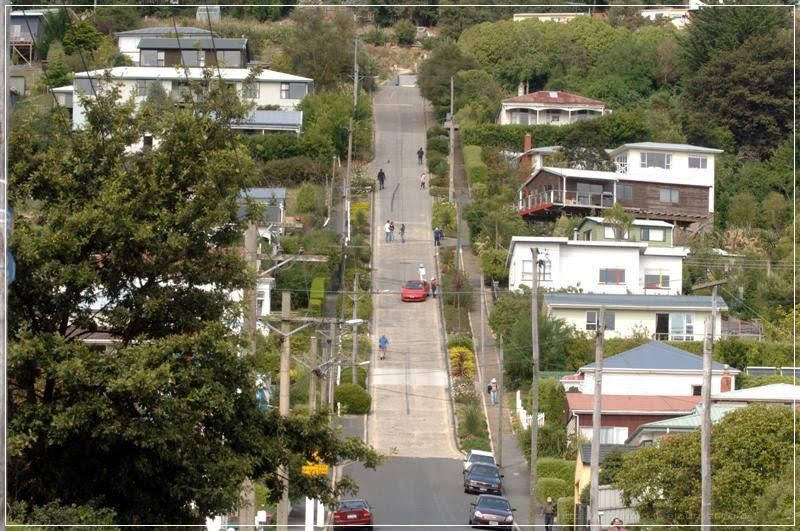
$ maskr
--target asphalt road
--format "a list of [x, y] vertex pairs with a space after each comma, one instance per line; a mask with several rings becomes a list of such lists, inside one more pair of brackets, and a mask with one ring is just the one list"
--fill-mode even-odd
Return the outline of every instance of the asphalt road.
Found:
[[[372, 359], [370, 367], [370, 389], [373, 399], [373, 408], [367, 425], [367, 441], [391, 459], [375, 471], [366, 470], [355, 464], [344, 470], [360, 484], [360, 493], [374, 508], [376, 529], [390, 529], [405, 525], [407, 529], [440, 529], [425, 524], [452, 524], [454, 529], [466, 527], [468, 507], [474, 497], [464, 493], [461, 477], [462, 455], [456, 447], [439, 313], [434, 299], [419, 303], [401, 303], [399, 293], [404, 280], [418, 278], [418, 265], [423, 263], [430, 281], [435, 268], [431, 221], [431, 198], [427, 190], [420, 189], [419, 175], [425, 168], [417, 163], [416, 151], [425, 144], [425, 108], [417, 87], [389, 86], [379, 90], [375, 96], [375, 159], [370, 169], [373, 176], [383, 167], [387, 177], [385, 189], [376, 193], [373, 299], [373, 352], [378, 353], [377, 340], [384, 333], [390, 341], [386, 360]], [[402, 222], [406, 225], [406, 243], [401, 243], [397, 229], [395, 242], [385, 243], [383, 226], [387, 219], [393, 219], [398, 230]]]

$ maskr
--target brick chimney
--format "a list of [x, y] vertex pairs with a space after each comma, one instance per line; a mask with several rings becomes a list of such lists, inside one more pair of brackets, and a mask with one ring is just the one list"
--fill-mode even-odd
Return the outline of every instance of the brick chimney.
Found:
[[720, 391], [724, 393], [732, 390], [732, 378], [730, 373], [728, 369], [728, 365], [725, 365], [725, 370], [724, 368], [723, 374], [721, 378], [721, 384]]

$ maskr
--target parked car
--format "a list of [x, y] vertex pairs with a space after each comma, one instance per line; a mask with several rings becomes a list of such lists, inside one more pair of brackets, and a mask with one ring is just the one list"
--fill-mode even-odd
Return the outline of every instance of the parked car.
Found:
[[430, 287], [428, 281], [412, 280], [408, 280], [403, 286], [401, 290], [401, 299], [403, 302], [424, 301], [427, 299], [430, 291]]
[[342, 500], [338, 504], [336, 509], [333, 514], [333, 525], [334, 529], [339, 529], [344, 528], [351, 529], [358, 525], [372, 531], [373, 521], [373, 517], [371, 509], [365, 500], [359, 499]]
[[496, 465], [477, 463], [471, 466], [464, 476], [464, 491], [467, 493], [491, 493], [500, 495], [502, 488], [502, 475]]
[[497, 528], [509, 530], [513, 529], [514, 520], [513, 513], [516, 509], [512, 508], [509, 502], [505, 497], [483, 494], [478, 497], [476, 501], [470, 504], [468, 520], [468, 525], [475, 527], [489, 527], [493, 529]]
[[463, 473], [466, 474], [470, 467], [474, 464], [479, 463], [495, 465], [496, 463], [492, 452], [473, 449], [469, 451], [464, 459], [463, 468]]

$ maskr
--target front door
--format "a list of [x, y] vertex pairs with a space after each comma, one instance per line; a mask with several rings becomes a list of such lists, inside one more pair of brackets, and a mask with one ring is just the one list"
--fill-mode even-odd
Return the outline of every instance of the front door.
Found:
[[655, 340], [667, 340], [669, 336], [669, 313], [656, 313], [656, 331]]

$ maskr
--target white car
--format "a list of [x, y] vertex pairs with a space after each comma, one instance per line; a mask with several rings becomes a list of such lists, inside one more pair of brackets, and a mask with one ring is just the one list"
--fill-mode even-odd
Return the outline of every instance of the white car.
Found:
[[473, 464], [478, 463], [496, 465], [494, 457], [492, 452], [488, 452], [474, 449], [469, 451], [464, 459], [463, 466], [463, 472], [465, 475]]

